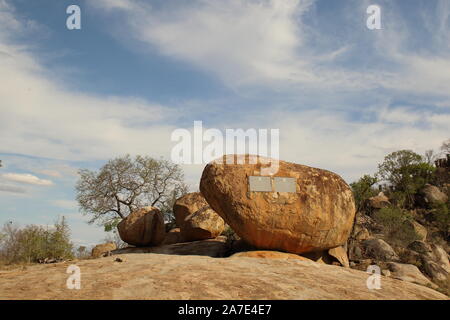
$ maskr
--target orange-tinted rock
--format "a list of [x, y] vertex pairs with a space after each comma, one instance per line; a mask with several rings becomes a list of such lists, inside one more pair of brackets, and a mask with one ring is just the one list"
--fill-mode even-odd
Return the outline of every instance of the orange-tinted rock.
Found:
[[349, 261], [346, 250], [341, 246], [334, 248], [328, 250], [328, 254], [332, 257], [336, 259], [341, 265], [348, 268], [350, 267], [349, 262]]
[[260, 249], [277, 250], [294, 253], [300, 253], [330, 249], [344, 244], [349, 236], [355, 214], [355, 205], [351, 189], [340, 176], [329, 171], [283, 161], [279, 161], [279, 170], [275, 173], [274, 177], [291, 177], [296, 179], [296, 192], [250, 192], [248, 186], [248, 176], [260, 176], [262, 167], [261, 163], [249, 164], [248, 160], [255, 157], [249, 155], [243, 165], [214, 162], [208, 163], [203, 172], [200, 184], [200, 191], [210, 205], [240, 237], [250, 244]]
[[117, 226], [121, 239], [128, 244], [136, 246], [155, 246], [161, 244], [165, 237], [165, 230], [163, 214], [155, 207], [147, 206], [131, 213], [123, 220]]
[[181, 229], [181, 239], [184, 241], [193, 241], [209, 239], [215, 238], [221, 234], [225, 227], [225, 223], [223, 219], [213, 210], [209, 206], [205, 206], [192, 214], [186, 217], [182, 224]]
[[383, 192], [381, 192], [376, 196], [372, 197], [368, 199], [368, 203], [371, 208], [378, 209], [384, 208], [390, 206], [391, 204], [388, 198], [388, 197], [385, 196]]
[[108, 243], [100, 244], [95, 246], [92, 250], [91, 252], [91, 256], [94, 258], [98, 258], [103, 256], [107, 254], [112, 251], [117, 249], [117, 247], [115, 243], [110, 242]]
[[209, 205], [205, 199], [200, 192], [192, 192], [194, 193], [189, 193], [177, 199], [174, 205], [173, 210], [177, 226], [181, 227], [186, 217], [194, 213], [200, 209], [204, 207]]

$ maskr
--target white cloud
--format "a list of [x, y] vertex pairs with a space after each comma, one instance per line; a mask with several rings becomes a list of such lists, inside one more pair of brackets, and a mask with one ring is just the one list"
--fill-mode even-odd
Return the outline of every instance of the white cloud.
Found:
[[7, 173], [3, 174], [2, 173], [2, 178], [10, 181], [22, 183], [27, 184], [45, 186], [49, 186], [53, 185], [53, 182], [49, 180], [45, 179], [38, 178], [38, 177], [31, 174], [8, 173]]
[[[155, 155], [168, 154], [165, 141], [169, 142], [173, 126], [167, 124], [169, 118], [172, 122], [178, 115], [166, 107], [134, 97], [95, 96], [67, 90], [62, 84], [53, 80], [54, 76], [48, 73], [29, 52], [26, 46], [18, 47], [9, 41], [11, 34], [7, 30], [0, 31], [0, 52], [5, 53], [0, 56], [0, 110], [2, 115], [0, 119], [0, 152], [31, 155], [39, 157], [67, 160], [84, 160], [101, 159], [115, 155], [127, 153], [150, 153]], [[15, 28], [20, 28], [20, 24], [9, 11], [1, 11], [0, 18], [1, 23], [7, 23]], [[0, 9], [6, 10], [4, 4]]]
[[[436, 12], [423, 18], [422, 22], [428, 20], [435, 21], [429, 34], [437, 39], [435, 51], [428, 54], [420, 54], [408, 49], [408, 42], [414, 35], [414, 30], [409, 30], [403, 13], [393, 4], [383, 1], [382, 8], [383, 30], [371, 31], [364, 27], [364, 16], [370, 1], [356, 1], [342, 5], [348, 6], [346, 26], [336, 25], [340, 29], [354, 24], [352, 36], [343, 38], [339, 46], [335, 43], [316, 45], [320, 38], [331, 39], [318, 25], [313, 26], [305, 25], [304, 18], [314, 4], [315, 0], [262, 0], [256, 1], [234, 0], [227, 1], [215, 0], [199, 0], [167, 4], [161, 8], [136, 0], [100, 0], [91, 4], [103, 10], [115, 10], [125, 14], [123, 22], [129, 29], [127, 36], [131, 34], [139, 41], [146, 44], [152, 49], [156, 48], [164, 55], [192, 63], [216, 75], [232, 88], [247, 85], [264, 85], [273, 89], [297, 91], [305, 86], [310, 88], [355, 90], [381, 88], [417, 93], [440, 94], [448, 97], [450, 90], [450, 59], [449, 50], [448, 4], [439, 0]], [[373, 51], [362, 67], [355, 64], [343, 68], [329, 63], [341, 57], [360, 59], [359, 55], [368, 53], [350, 49], [356, 44], [351, 39], [362, 40]], [[379, 67], [370, 69], [371, 64]]]

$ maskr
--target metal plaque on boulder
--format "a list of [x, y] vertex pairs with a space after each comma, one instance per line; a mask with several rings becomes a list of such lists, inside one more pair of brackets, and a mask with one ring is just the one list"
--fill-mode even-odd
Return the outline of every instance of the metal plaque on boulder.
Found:
[[267, 176], [249, 176], [249, 191], [256, 192], [272, 192], [272, 190], [271, 177]]
[[274, 177], [274, 186], [275, 192], [288, 192], [295, 193], [296, 191], [296, 180], [295, 178], [287, 177]]

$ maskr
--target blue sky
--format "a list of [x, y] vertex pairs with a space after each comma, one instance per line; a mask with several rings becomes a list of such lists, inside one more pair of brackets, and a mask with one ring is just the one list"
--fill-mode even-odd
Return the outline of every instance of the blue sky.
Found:
[[[391, 1], [327, 0], [245, 0], [141, 1], [137, 0], [51, 1], [0, 0], [0, 158], [5, 166], [0, 169], [0, 223], [12, 220], [20, 224], [52, 224], [58, 215], [67, 215], [76, 244], [94, 244], [106, 236], [100, 227], [87, 225], [74, 200], [74, 186], [79, 168], [97, 169], [110, 158], [128, 153], [168, 158], [174, 143], [170, 141], [170, 133], [177, 128], [192, 128], [194, 120], [202, 120], [206, 128], [280, 128], [280, 159], [332, 170], [340, 174], [349, 182], [366, 173], [373, 173], [385, 154], [400, 149], [412, 149], [422, 154], [426, 149], [437, 149], [450, 135], [450, 1], [402, 0]], [[82, 30], [66, 29], [66, 7], [77, 3], [81, 8]], [[372, 4], [381, 6], [382, 30], [370, 30], [366, 27], [367, 7]], [[196, 190], [203, 165], [183, 166], [192, 190]]]

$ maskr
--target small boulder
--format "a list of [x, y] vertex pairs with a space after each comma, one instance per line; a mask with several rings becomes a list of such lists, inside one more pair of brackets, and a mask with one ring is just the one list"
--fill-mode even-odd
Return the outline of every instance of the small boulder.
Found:
[[410, 243], [407, 248], [421, 254], [427, 254], [432, 252], [432, 250], [430, 246], [426, 243], [422, 241], [417, 240]]
[[177, 199], [173, 207], [173, 211], [175, 218], [177, 226], [181, 227], [186, 217], [194, 213], [205, 206], [209, 206], [205, 199], [200, 192], [195, 192], [191, 193], [188, 193]]
[[365, 251], [366, 255], [375, 259], [383, 261], [398, 261], [399, 257], [398, 256], [390, 245], [381, 239], [373, 238], [375, 239], [369, 239], [364, 241], [363, 244]]
[[448, 196], [444, 193], [437, 187], [429, 184], [427, 184], [419, 191], [423, 198], [423, 201], [427, 204], [437, 204], [446, 203], [448, 200]]
[[420, 267], [422, 264], [422, 254], [410, 249], [401, 247], [397, 247], [396, 250], [399, 256], [401, 262], [405, 264], [411, 264]]
[[450, 280], [449, 278], [449, 274], [442, 266], [437, 263], [433, 261], [428, 259], [424, 259], [423, 264], [423, 268], [425, 272], [433, 281], [437, 283], [442, 282], [447, 282]]
[[409, 282], [415, 283], [426, 286], [429, 285], [436, 287], [429, 279], [424, 276], [416, 266], [409, 264], [403, 264], [399, 263], [389, 262], [388, 267], [391, 272], [391, 277], [397, 279]]
[[134, 246], [155, 246], [161, 244], [165, 237], [165, 228], [163, 215], [160, 210], [154, 207], [148, 206], [133, 212], [120, 222], [117, 227], [121, 238], [124, 242]]
[[441, 246], [435, 244], [431, 244], [431, 248], [432, 252], [429, 256], [431, 256], [432, 260], [442, 267], [446, 272], [450, 273], [450, 266], [448, 254], [446, 252]]
[[409, 220], [405, 220], [403, 224], [405, 228], [406, 228], [414, 232], [419, 238], [418, 240], [425, 241], [427, 236], [427, 229], [415, 220], [411, 220], [407, 219]]
[[107, 243], [101, 244], [95, 246], [92, 250], [91, 255], [93, 258], [97, 258], [102, 257], [109, 254], [112, 251], [117, 249], [117, 247], [115, 243], [111, 242]]
[[181, 228], [181, 239], [184, 241], [195, 241], [215, 238], [220, 235], [223, 231], [225, 227], [225, 223], [223, 219], [213, 210], [208, 206], [204, 206], [204, 207], [186, 217], [182, 224]]
[[349, 266], [349, 261], [346, 250], [341, 246], [334, 248], [328, 250], [328, 254], [338, 260], [339, 263], [343, 266], [348, 268]]
[[379, 209], [387, 207], [391, 204], [388, 198], [388, 197], [385, 196], [383, 192], [381, 192], [376, 196], [372, 197], [368, 199], [368, 204], [371, 208], [375, 209]]
[[354, 240], [350, 240], [348, 244], [348, 253], [349, 259], [353, 261], [357, 261], [363, 259], [363, 256], [362, 251], [360, 245], [360, 243]]
[[360, 231], [356, 233], [355, 238], [358, 241], [362, 241], [370, 239], [370, 237], [371, 237], [369, 232], [366, 228], [362, 227]]

